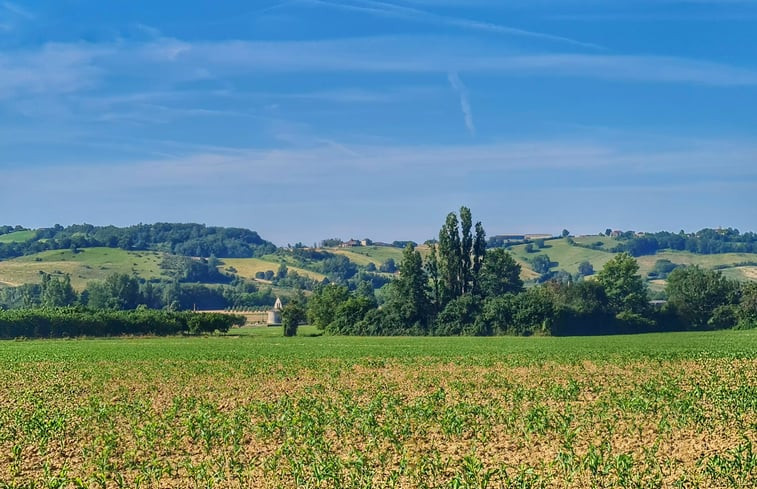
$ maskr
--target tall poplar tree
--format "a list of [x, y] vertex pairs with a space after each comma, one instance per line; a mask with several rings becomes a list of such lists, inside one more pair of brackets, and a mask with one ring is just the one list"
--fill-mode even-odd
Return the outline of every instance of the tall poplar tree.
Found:
[[484, 261], [486, 249], [485, 232], [480, 222], [475, 223], [475, 237], [473, 233], [474, 226], [470, 209], [466, 207], [461, 207], [459, 220], [454, 212], [449, 214], [439, 233], [438, 264], [441, 286], [441, 297], [442, 307], [452, 300], [467, 294], [473, 294], [478, 292], [478, 276]]

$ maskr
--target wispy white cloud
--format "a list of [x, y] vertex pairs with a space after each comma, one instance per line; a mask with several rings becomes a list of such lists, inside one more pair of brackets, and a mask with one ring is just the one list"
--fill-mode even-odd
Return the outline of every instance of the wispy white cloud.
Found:
[[36, 16], [30, 11], [13, 2], [5, 1], [0, 4], [4, 9], [10, 12], [15, 15], [23, 18], [29, 20], [33, 20]]
[[[142, 80], [149, 91], [192, 80], [222, 80], [242, 76], [257, 76], [262, 73], [347, 73], [351, 72], [416, 73], [480, 73], [503, 76], [574, 77], [632, 82], [696, 84], [718, 86], [757, 85], [757, 70], [718, 63], [678, 57], [550, 53], [519, 53], [463, 38], [427, 37], [423, 38], [399, 36], [344, 39], [323, 41], [292, 41], [280, 42], [244, 41], [192, 42], [163, 38], [141, 43], [92, 44], [84, 43], [50, 43], [39, 48], [0, 52], [0, 99], [11, 99], [21, 94], [48, 94], [76, 92], [107, 84], [107, 80], [125, 76]], [[353, 99], [361, 94], [352, 93]]]
[[477, 21], [469, 19], [438, 14], [416, 8], [387, 2], [371, 0], [348, 0], [348, 2], [337, 2], [329, 0], [301, 0], [305, 3], [310, 3], [382, 16], [405, 19], [419, 22], [460, 28], [468, 30], [482, 31], [506, 35], [537, 39], [593, 49], [604, 49], [597, 44], [585, 42], [566, 37], [540, 32], [527, 30], [488, 22]]
[[15, 97], [22, 93], [33, 94], [68, 93], [95, 86], [105, 69], [97, 65], [96, 58], [104, 59], [105, 55], [116, 55], [119, 51], [113, 47], [105, 47], [88, 44], [48, 44], [38, 49], [0, 53], [0, 100]]
[[[669, 217], [678, 228], [690, 225], [685, 216], [712, 213], [709, 198], [727, 191], [738, 199], [750, 199], [757, 189], [756, 143], [742, 140], [704, 140], [661, 144], [659, 140], [632, 137], [621, 141], [573, 140], [541, 140], [461, 145], [365, 145], [323, 139], [307, 146], [285, 149], [175, 147], [175, 156], [134, 159], [123, 162], [89, 162], [4, 168], [0, 186], [0, 205], [14, 210], [12, 203], [24, 198], [29, 187], [45, 198], [27, 201], [23, 222], [28, 225], [73, 222], [132, 223], [146, 220], [191, 220], [218, 224], [251, 225], [267, 237], [283, 239], [321, 239], [334, 220], [323, 218], [339, 206], [342, 226], [347, 213], [359, 215], [354, 225], [366, 222], [365, 212], [373, 212], [368, 231], [396, 237], [400, 225], [412, 233], [410, 239], [433, 236], [438, 219], [462, 202], [481, 210], [488, 229], [501, 230], [511, 227], [501, 217], [511, 214], [500, 195], [505, 187], [511, 196], [527, 199], [542, 193], [565, 199], [566, 205], [556, 209], [548, 202], [550, 213], [530, 205], [523, 223], [540, 226], [554, 218], [557, 231], [569, 223], [577, 209], [582, 211], [582, 221], [618, 223], [618, 212], [630, 198], [645, 207], [653, 194], [655, 208], [677, 209], [676, 199], [694, 192], [702, 197], [696, 201], [686, 200], [684, 213]], [[727, 224], [743, 226], [749, 213], [741, 204]], [[284, 203], [296, 209], [281, 225]], [[597, 199], [617, 207], [604, 212], [596, 207]], [[402, 220], [386, 213], [389, 207], [402, 214]], [[72, 200], [67, 206], [50, 206], [60, 200]], [[87, 195], [88, 199], [65, 199], [70, 195]], [[631, 218], [639, 220], [639, 210], [635, 206]], [[434, 174], [434, 185], [428, 185], [428, 174]], [[501, 181], [501, 186], [481, 183]]]
[[474, 123], [472, 110], [469, 102], [467, 89], [460, 78], [458, 73], [454, 72], [448, 73], [448, 79], [452, 87], [457, 93], [459, 95], [461, 108], [463, 114], [466, 127], [471, 135], [475, 135], [476, 131], [475, 125]]

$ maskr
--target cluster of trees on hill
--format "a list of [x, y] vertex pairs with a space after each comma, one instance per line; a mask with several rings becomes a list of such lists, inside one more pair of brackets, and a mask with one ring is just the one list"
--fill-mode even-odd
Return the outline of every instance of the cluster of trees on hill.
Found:
[[0, 259], [16, 257], [56, 249], [73, 249], [91, 247], [103, 247], [120, 248], [126, 250], [153, 250], [187, 256], [240, 258], [260, 256], [276, 251], [276, 246], [264, 240], [255, 232], [247, 229], [237, 228], [211, 227], [199, 224], [156, 223], [158, 224], [143, 224], [122, 228], [111, 226], [102, 227], [86, 224], [64, 227], [59, 225], [49, 228], [37, 230], [34, 238], [26, 242], [8, 243], [0, 243]]
[[245, 322], [245, 317], [240, 315], [161, 311], [149, 310], [145, 308], [130, 311], [94, 310], [81, 307], [68, 307], [66, 308], [49, 308], [0, 311], [0, 339], [24, 338], [53, 338], [87, 336], [97, 337], [127, 335], [156, 335], [195, 334], [212, 333], [216, 331], [227, 332], [231, 326], [242, 326]]
[[92, 309], [115, 310], [128, 310], [143, 306], [150, 309], [183, 310], [219, 310], [231, 308], [245, 308], [274, 305], [275, 297], [270, 287], [260, 289], [253, 284], [242, 281], [235, 281], [227, 285], [210, 286], [193, 283], [146, 281], [129, 275], [116, 273], [109, 276], [104, 281], [91, 281], [80, 294], [72, 287], [69, 275], [57, 276], [43, 274], [41, 284], [28, 284], [17, 287], [0, 289], [0, 309], [23, 309], [43, 307], [51, 308], [81, 305]]
[[[664, 232], [637, 234], [631, 231], [626, 232], [617, 237], [618, 243], [607, 251], [614, 252], [626, 252], [634, 256], [654, 255], [658, 250], [667, 250], [686, 251], [699, 254], [741, 253], [757, 253], [757, 233], [752, 232], [740, 233], [739, 230], [730, 228], [717, 230], [706, 228], [690, 235], [682, 231], [678, 233]], [[601, 248], [602, 243], [598, 242], [598, 248]], [[590, 249], [596, 246], [589, 245]]]
[[352, 291], [343, 285], [331, 284], [319, 286], [308, 302], [306, 310], [310, 323], [332, 334], [383, 335], [447, 335], [540, 334], [563, 335], [628, 333], [654, 331], [757, 326], [757, 285], [729, 281], [718, 272], [694, 267], [682, 267], [672, 271], [668, 277], [668, 301], [662, 308], [651, 305], [635, 259], [628, 253], [617, 254], [591, 279], [554, 281], [524, 290], [520, 276], [520, 267], [506, 250], [502, 248], [487, 250], [484, 230], [480, 222], [473, 226], [470, 210], [463, 206], [459, 215], [449, 214], [429, 255], [425, 260], [411, 243], [404, 249], [399, 278], [390, 283], [387, 301], [380, 307], [370, 288], [362, 287]]

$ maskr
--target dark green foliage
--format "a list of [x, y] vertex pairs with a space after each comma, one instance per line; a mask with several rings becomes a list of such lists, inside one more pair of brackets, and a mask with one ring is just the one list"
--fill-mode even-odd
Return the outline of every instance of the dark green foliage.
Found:
[[342, 239], [338, 238], [329, 238], [321, 241], [321, 246], [324, 247], [336, 247], [343, 243]]
[[740, 329], [748, 329], [757, 328], [757, 283], [752, 282], [752, 283], [743, 284], [737, 312], [738, 321], [737, 326]]
[[152, 250], [197, 257], [247, 257], [260, 256], [277, 251], [273, 244], [262, 239], [256, 232], [238, 228], [209, 227], [198, 224], [157, 223], [149, 225], [143, 224], [122, 228], [111, 226], [102, 227], [86, 224], [64, 227], [59, 225], [49, 228], [38, 230], [32, 240], [21, 243], [0, 243], [0, 259], [21, 256], [56, 249], [73, 249], [102, 246], [130, 250]]
[[708, 327], [721, 328], [734, 326], [737, 321], [735, 309], [727, 310], [722, 308], [736, 303], [738, 286], [735, 282], [729, 281], [720, 272], [705, 270], [697, 266], [678, 267], [669, 275], [666, 290], [670, 306], [674, 308], [683, 319], [693, 327], [699, 329]]
[[393, 308], [400, 319], [407, 325], [412, 325], [421, 331], [428, 332], [431, 320], [432, 305], [428, 292], [428, 281], [420, 254], [411, 243], [404, 250], [400, 270], [400, 275], [393, 284], [391, 303], [386, 306]]
[[346, 281], [355, 276], [358, 271], [357, 265], [349, 260], [346, 256], [340, 255], [331, 255], [331, 256], [318, 263], [317, 271], [318, 271], [326, 275], [333, 281]]
[[653, 270], [648, 274], [650, 278], [657, 278], [664, 279], [674, 270], [681, 265], [679, 265], [674, 263], [667, 259], [661, 259], [656, 261]]
[[193, 258], [185, 256], [175, 255], [165, 255], [160, 265], [169, 277], [180, 282], [213, 283], [227, 283], [231, 281], [231, 277], [223, 274], [217, 269], [221, 262], [213, 255], [209, 259], [199, 258]]
[[322, 330], [326, 330], [331, 323], [336, 319], [338, 308], [350, 298], [349, 290], [346, 286], [335, 284], [317, 286], [308, 302], [307, 318], [310, 324]]
[[94, 309], [118, 309], [123, 310], [130, 309], [134, 309], [142, 303], [139, 288], [139, 282], [137, 278], [122, 274], [112, 274], [106, 278], [105, 282], [93, 282], [88, 285], [86, 290], [87, 294], [87, 298], [86, 305]]
[[32, 309], [0, 311], [0, 339], [22, 338], [51, 338], [89, 336], [151, 335], [198, 334], [217, 331], [226, 332], [232, 325], [242, 326], [246, 319], [242, 316], [221, 314], [157, 311], [144, 308], [130, 311], [98, 310], [79, 308], [46, 308], [42, 309]]
[[58, 277], [53, 277], [48, 274], [43, 274], [42, 279], [40, 298], [41, 305], [45, 307], [61, 307], [74, 305], [78, 301], [78, 297], [71, 284], [70, 276], [67, 273], [62, 280]]
[[498, 296], [509, 293], [517, 293], [521, 291], [523, 287], [523, 282], [520, 277], [521, 267], [513, 258], [511, 254], [504, 249], [500, 248], [488, 251], [485, 256], [479, 279], [480, 289], [482, 295], [486, 297], [491, 297]]
[[609, 261], [597, 275], [597, 280], [604, 288], [607, 298], [610, 311], [617, 315], [622, 312], [642, 315], [648, 311], [648, 300], [647, 291], [641, 277], [638, 273], [639, 267], [635, 259], [627, 253], [621, 253]]
[[298, 327], [302, 323], [307, 319], [307, 312], [306, 305], [301, 297], [298, 298], [292, 299], [281, 311], [284, 336], [289, 337], [296, 336]]
[[357, 293], [340, 303], [335, 312], [335, 319], [324, 329], [330, 334], [350, 334], [355, 326], [363, 320], [368, 312], [375, 309], [377, 305], [375, 300], [362, 294]]
[[579, 275], [585, 277], [585, 276], [589, 276], [594, 274], [594, 270], [593, 266], [590, 262], [586, 261], [582, 261], [578, 266], [578, 271]]
[[465, 335], [484, 335], [489, 334], [487, 329], [478, 327], [476, 320], [480, 311], [481, 301], [475, 296], [468, 294], [456, 298], [450, 301], [438, 315], [434, 327], [434, 334], [444, 336]]
[[404, 249], [408, 244], [412, 244], [413, 247], [417, 247], [418, 245], [417, 243], [413, 241], [403, 240], [396, 240], [392, 242], [392, 246], [397, 248]]
[[476, 223], [474, 237], [471, 211], [466, 207], [460, 207], [460, 219], [453, 213], [448, 214], [445, 223], [440, 230], [436, 257], [440, 287], [440, 310], [450, 301], [463, 295], [477, 293], [479, 288], [478, 284], [479, 274], [484, 261], [486, 246], [486, 237], [483, 227], [480, 222]]
[[395, 262], [393, 258], [388, 258], [379, 266], [379, 271], [385, 273], [395, 273], [397, 269]]
[[735, 253], [757, 253], [757, 234], [752, 232], [742, 233], [735, 229], [727, 229], [703, 229], [693, 234], [663, 232], [653, 233], [647, 233], [637, 236], [630, 232], [622, 235], [618, 244], [612, 251], [625, 251], [634, 256], [651, 255], [660, 250], [666, 249], [692, 252], [702, 254]]
[[542, 275], [548, 274], [550, 270], [553, 266], [553, 262], [550, 260], [549, 256], [545, 254], [540, 254], [542, 255], [538, 255], [531, 260], [532, 269], [536, 272]]

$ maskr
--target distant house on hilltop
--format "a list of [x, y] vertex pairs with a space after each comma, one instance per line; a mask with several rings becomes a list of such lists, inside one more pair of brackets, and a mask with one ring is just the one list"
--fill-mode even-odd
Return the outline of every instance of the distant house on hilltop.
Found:
[[361, 242], [357, 240], [353, 239], [350, 239], [350, 240], [341, 244], [340, 247], [344, 248], [353, 247], [357, 247], [361, 246]]

